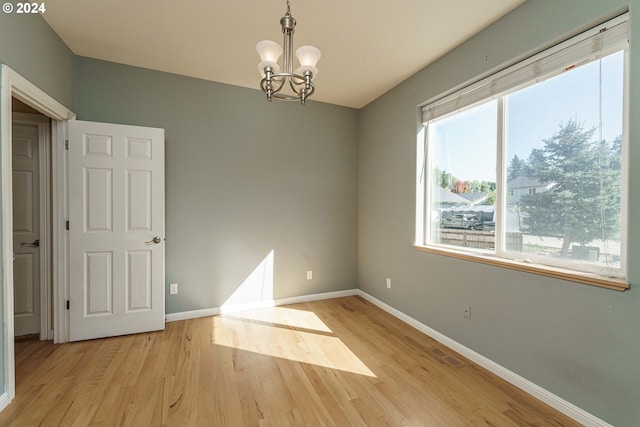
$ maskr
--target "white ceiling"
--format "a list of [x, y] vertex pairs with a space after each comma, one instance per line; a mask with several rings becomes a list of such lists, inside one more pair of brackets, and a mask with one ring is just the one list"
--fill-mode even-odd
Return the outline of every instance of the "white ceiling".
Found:
[[[286, 0], [48, 0], [43, 17], [75, 54], [250, 88], [259, 88], [255, 43], [263, 38], [283, 43], [279, 20], [286, 12]], [[356, 108], [362, 107], [524, 2], [518, 0], [291, 0], [291, 12], [297, 23], [293, 49], [305, 44], [314, 45], [322, 51], [314, 100]]]

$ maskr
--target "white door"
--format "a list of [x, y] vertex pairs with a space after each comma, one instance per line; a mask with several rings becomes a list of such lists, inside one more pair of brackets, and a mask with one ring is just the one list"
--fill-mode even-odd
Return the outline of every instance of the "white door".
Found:
[[13, 216], [14, 264], [14, 320], [15, 336], [21, 336], [40, 333], [40, 282], [39, 211], [39, 131], [37, 125], [13, 124], [12, 129]]
[[164, 329], [164, 130], [160, 129], [79, 121], [69, 121], [69, 223], [70, 335], [72, 341]]

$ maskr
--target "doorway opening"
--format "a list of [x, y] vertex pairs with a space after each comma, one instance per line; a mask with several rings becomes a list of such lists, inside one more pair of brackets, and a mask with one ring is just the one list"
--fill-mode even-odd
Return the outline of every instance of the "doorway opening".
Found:
[[47, 340], [52, 339], [51, 272], [51, 189], [50, 183], [51, 119], [12, 96], [12, 155], [13, 253], [14, 340], [36, 339]]
[[[0, 314], [3, 324], [1, 336], [1, 369], [0, 410], [4, 409], [15, 397], [14, 310], [14, 234], [12, 151], [13, 113], [12, 102], [13, 98], [49, 119], [50, 129], [50, 160], [46, 174], [50, 179], [48, 186], [50, 190], [50, 220], [44, 225], [47, 229], [46, 236], [50, 236], [50, 254], [44, 258], [50, 261], [50, 273], [45, 273], [50, 279], [50, 301], [43, 306], [52, 308], [44, 319], [52, 319], [45, 334], [52, 332], [54, 343], [68, 341], [68, 316], [63, 307], [68, 293], [67, 286], [68, 245], [64, 226], [67, 215], [65, 186], [66, 180], [66, 163], [65, 146], [66, 122], [76, 117], [73, 113], [53, 98], [6, 65], [1, 65], [0, 97], [0, 257], [2, 258], [0, 274], [1, 303], [2, 307]], [[34, 240], [25, 242], [34, 245]]]

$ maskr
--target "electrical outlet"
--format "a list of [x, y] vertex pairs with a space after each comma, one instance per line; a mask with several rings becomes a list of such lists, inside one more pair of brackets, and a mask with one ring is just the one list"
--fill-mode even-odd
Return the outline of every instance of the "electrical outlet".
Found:
[[470, 319], [471, 317], [471, 306], [469, 305], [465, 305], [464, 308], [463, 317], [467, 319]]
[[388, 278], [386, 280], [386, 287], [389, 289], [391, 289], [391, 280], [392, 279]]
[[307, 280], [312, 280], [313, 276], [313, 275], [312, 271], [307, 271], [306, 274], [307, 276]]
[[178, 284], [176, 283], [171, 283], [170, 286], [170, 293], [171, 295], [178, 294]]

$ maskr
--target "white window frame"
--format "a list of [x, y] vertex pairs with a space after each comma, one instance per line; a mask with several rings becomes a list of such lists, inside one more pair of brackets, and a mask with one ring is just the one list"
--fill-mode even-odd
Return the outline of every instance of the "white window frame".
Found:
[[[627, 268], [628, 190], [628, 92], [629, 71], [628, 26], [629, 14], [625, 13], [566, 41], [492, 75], [463, 88], [432, 99], [422, 105], [423, 129], [418, 135], [417, 157], [415, 249], [535, 273], [618, 290], [630, 288], [626, 280]], [[506, 174], [504, 131], [504, 97], [523, 88], [553, 77], [582, 64], [587, 63], [621, 50], [624, 51], [622, 157], [621, 220], [621, 265], [618, 272], [604, 271], [598, 268], [591, 269], [583, 264], [574, 269], [566, 260], [556, 264], [548, 259], [523, 258], [523, 254], [503, 251], [505, 202], [507, 197]], [[498, 129], [496, 158], [497, 162], [496, 184], [498, 188], [495, 213], [496, 229], [495, 251], [479, 250], [429, 243], [432, 222], [430, 218], [431, 206], [431, 169], [429, 163], [431, 147], [428, 142], [428, 124], [431, 120], [443, 118], [477, 106], [495, 98], [498, 103], [497, 125]]]

